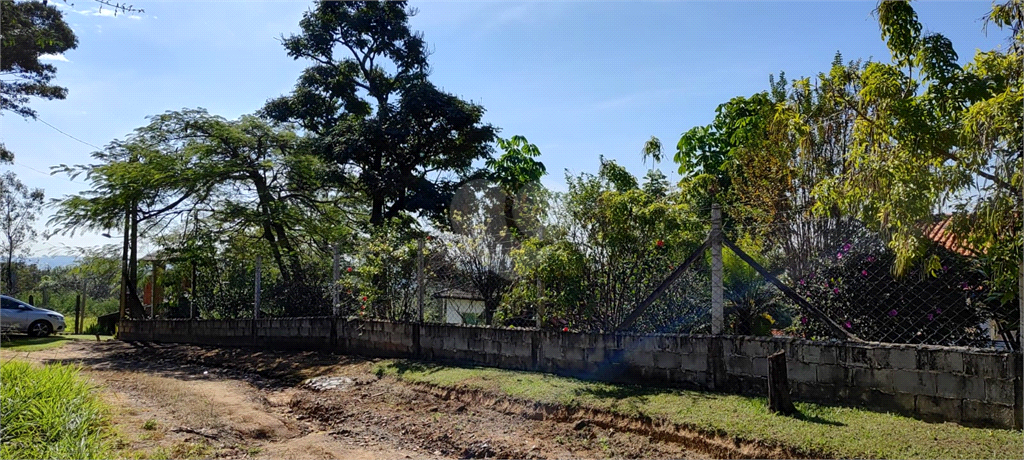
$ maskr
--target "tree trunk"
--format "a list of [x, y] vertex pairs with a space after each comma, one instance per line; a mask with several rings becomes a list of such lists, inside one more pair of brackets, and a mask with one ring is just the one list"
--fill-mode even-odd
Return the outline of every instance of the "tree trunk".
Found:
[[384, 222], [384, 206], [385, 204], [383, 194], [377, 191], [374, 191], [371, 197], [372, 201], [370, 223], [373, 227], [380, 227]]
[[137, 319], [145, 317], [145, 311], [137, 291], [138, 279], [138, 206], [137, 202], [132, 202], [129, 217], [130, 232], [129, 233], [129, 263], [126, 283], [128, 307], [132, 311], [131, 316]]
[[516, 203], [514, 194], [507, 193], [504, 202], [504, 216], [509, 235], [509, 238], [518, 237], [519, 235], [519, 230], [518, 223], [515, 218], [514, 213]]

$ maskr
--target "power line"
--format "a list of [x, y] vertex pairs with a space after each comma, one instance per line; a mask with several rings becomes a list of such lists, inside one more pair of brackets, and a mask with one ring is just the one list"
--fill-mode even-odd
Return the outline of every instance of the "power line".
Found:
[[25, 164], [15, 161], [13, 164], [47, 176], [52, 177], [59, 177], [63, 179], [72, 183], [81, 185], [82, 183], [74, 180], [70, 178], [61, 176], [56, 176], [52, 173], [48, 173], [34, 168]]
[[60, 133], [66, 136], [83, 144], [91, 147], [98, 150], [102, 150], [102, 148], [88, 142], [82, 140], [60, 129], [40, 118], [36, 117], [35, 119], [40, 122]]

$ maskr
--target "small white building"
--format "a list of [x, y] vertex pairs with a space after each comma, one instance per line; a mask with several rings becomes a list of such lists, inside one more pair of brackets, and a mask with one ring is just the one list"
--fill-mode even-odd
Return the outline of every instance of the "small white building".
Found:
[[441, 307], [442, 319], [445, 323], [452, 324], [465, 324], [472, 325], [481, 324], [485, 304], [483, 298], [477, 294], [458, 289], [452, 288], [434, 294], [434, 295]]

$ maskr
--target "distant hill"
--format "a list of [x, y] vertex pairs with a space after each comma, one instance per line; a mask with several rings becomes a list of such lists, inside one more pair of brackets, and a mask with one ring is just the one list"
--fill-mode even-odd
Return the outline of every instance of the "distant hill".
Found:
[[33, 257], [25, 259], [27, 263], [36, 265], [42, 268], [48, 267], [53, 268], [73, 265], [79, 259], [75, 256], [47, 256], [45, 257]]

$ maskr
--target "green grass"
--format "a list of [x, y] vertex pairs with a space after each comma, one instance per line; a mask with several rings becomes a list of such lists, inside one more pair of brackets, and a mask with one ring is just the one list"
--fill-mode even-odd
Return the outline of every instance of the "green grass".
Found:
[[398, 360], [378, 362], [376, 372], [395, 376], [404, 381], [450, 388], [474, 389], [524, 400], [570, 407], [585, 407], [628, 416], [644, 416], [672, 422], [693, 430], [762, 444], [766, 446], [794, 449], [805, 454], [845, 458], [1020, 458], [1022, 451], [1022, 431], [969, 428], [950, 423], [933, 424], [906, 417], [851, 408], [802, 403], [796, 403], [801, 417], [780, 416], [768, 412], [766, 399], [752, 397], [590, 382], [544, 374], [485, 368], [464, 368], [429, 365]]
[[9, 361], [0, 364], [0, 405], [3, 409], [0, 415], [0, 424], [3, 428], [0, 437], [0, 459], [72, 458], [77, 459], [112, 458], [112, 447], [108, 441], [109, 409], [93, 396], [91, 387], [80, 378], [78, 367], [63, 365], [33, 366], [29, 363], [18, 361]]
[[[72, 340], [96, 340], [96, 335], [75, 335], [52, 335], [45, 337], [32, 337], [25, 335], [13, 335], [6, 337], [0, 345], [4, 350], [23, 352], [32, 352], [61, 347]], [[110, 340], [113, 336], [100, 336], [100, 340]]]

